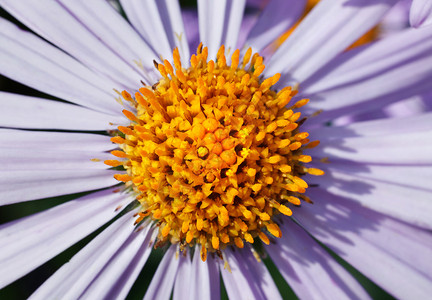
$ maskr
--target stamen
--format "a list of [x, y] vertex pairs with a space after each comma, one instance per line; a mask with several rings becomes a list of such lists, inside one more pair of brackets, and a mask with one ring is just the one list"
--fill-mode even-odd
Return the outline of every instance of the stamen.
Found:
[[278, 74], [263, 80], [259, 77], [264, 70], [263, 58], [249, 48], [241, 60], [239, 50], [234, 51], [231, 57], [231, 66], [227, 65], [224, 46], [217, 52], [216, 61], [207, 61], [208, 49], [201, 44], [190, 60], [191, 68], [183, 69], [178, 48], [173, 50], [173, 65], [164, 58], [162, 63], [153, 62], [161, 77], [156, 85], [142, 87], [133, 97], [126, 91], [121, 92], [121, 97], [135, 108], [134, 112], [125, 109], [123, 113], [131, 122], [129, 126], [118, 126], [118, 135], [110, 139], [122, 149], [111, 151], [113, 155], [121, 159], [106, 160], [105, 164], [111, 167], [123, 166], [128, 174], [115, 174], [115, 178], [131, 187], [142, 207], [136, 221], [153, 220], [159, 228], [157, 245], [161, 245], [167, 241], [181, 244], [181, 249], [188, 245], [201, 244], [201, 259], [206, 260], [208, 251], [218, 253], [227, 246], [244, 247], [244, 242], [253, 243], [255, 238], [259, 238], [263, 243], [270, 244], [268, 233], [278, 238], [283, 235], [274, 217], [280, 214], [292, 216], [292, 206], [300, 206], [301, 200], [311, 202], [309, 198], [303, 195], [308, 187], [307, 182], [301, 178], [304, 174], [323, 175], [323, 170], [303, 166], [313, 159], [308, 155], [303, 154], [303, 150], [317, 146], [320, 141], [309, 141], [307, 132], [299, 132], [299, 127], [306, 119], [299, 120], [302, 113], [292, 111], [308, 103], [307, 99], [299, 100], [290, 107], [286, 107], [296, 92], [289, 86], [276, 93], [272, 88], [282, 76]]

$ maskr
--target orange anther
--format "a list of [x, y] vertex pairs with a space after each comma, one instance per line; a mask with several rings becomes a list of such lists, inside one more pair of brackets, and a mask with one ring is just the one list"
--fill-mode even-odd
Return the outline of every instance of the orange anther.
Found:
[[278, 225], [274, 223], [271, 223], [266, 226], [266, 227], [269, 232], [274, 236], [280, 238], [282, 235], [282, 233]]
[[129, 175], [125, 174], [116, 174], [115, 173], [114, 178], [119, 181], [126, 182], [131, 180], [131, 177]]
[[244, 247], [244, 243], [241, 238], [237, 237], [234, 239], [235, 244], [238, 248], [242, 248]]
[[116, 167], [122, 165], [123, 163], [123, 162], [116, 160], [105, 160], [104, 163], [105, 164], [112, 167]]
[[320, 170], [322, 169], [313, 168], [309, 168], [308, 167], [307, 172], [312, 175], [319, 176], [324, 175], [324, 171]]
[[114, 136], [116, 137], [112, 137], [111, 140], [110, 138], [111, 142], [119, 144], [121, 144], [125, 143], [125, 139], [119, 136]]
[[194, 137], [194, 138], [199, 139], [203, 139], [205, 135], [205, 127], [201, 124], [197, 124], [192, 127], [192, 133]]
[[235, 144], [235, 140], [232, 138], [227, 138], [222, 141], [222, 146], [224, 150], [228, 150], [234, 148]]
[[170, 227], [169, 224], [166, 224], [162, 230], [162, 232], [161, 232], [163, 237], [167, 237], [170, 231]]
[[202, 125], [203, 125], [205, 129], [209, 132], [213, 132], [218, 128], [219, 122], [216, 120], [212, 118], [209, 118], [205, 120]]
[[112, 152], [111, 150], [111, 154], [112, 154], [117, 157], [124, 158], [128, 157], [128, 156], [125, 152], [117, 150], [113, 150]]
[[265, 233], [261, 232], [259, 234], [259, 239], [260, 237], [261, 241], [268, 245], [270, 244], [270, 241], [268, 237]]
[[225, 161], [228, 165], [236, 164], [235, 163], [237, 160], [237, 156], [234, 150], [226, 150], [221, 153], [220, 156], [224, 162]]
[[212, 236], [212, 247], [215, 249], [219, 249], [219, 238], [216, 236]]
[[220, 141], [221, 141], [228, 137], [228, 133], [224, 129], [220, 128], [218, 129], [216, 129], [214, 133], [216, 137], [217, 140]]
[[223, 149], [221, 143], [218, 143], [214, 144], [214, 145], [212, 149], [212, 152], [218, 155], [220, 155], [222, 153]]
[[216, 142], [216, 138], [214, 134], [212, 133], [207, 133], [204, 137], [203, 141], [204, 141], [205, 144], [214, 144]]

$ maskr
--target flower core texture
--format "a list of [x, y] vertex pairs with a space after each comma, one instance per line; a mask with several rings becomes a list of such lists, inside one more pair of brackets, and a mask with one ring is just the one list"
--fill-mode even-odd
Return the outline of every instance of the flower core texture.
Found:
[[289, 205], [300, 205], [302, 201], [310, 201], [304, 194], [308, 184], [301, 178], [303, 174], [322, 175], [324, 171], [314, 168], [306, 168], [305, 163], [311, 162], [311, 157], [303, 154], [303, 149], [317, 146], [319, 141], [309, 141], [307, 132], [300, 131], [299, 126], [306, 120], [295, 110], [309, 102], [305, 98], [290, 105], [290, 100], [297, 92], [290, 87], [286, 87], [277, 92], [271, 88], [280, 79], [280, 73], [263, 80], [261, 75], [265, 67], [261, 56], [248, 49], [240, 60], [240, 50], [234, 51], [228, 65], [224, 46], [220, 47], [215, 61], [207, 60], [208, 48], [200, 46], [190, 59], [190, 68], [182, 67], [178, 49], [173, 50], [173, 65], [167, 60], [154, 64], [161, 76], [160, 81], [152, 86], [143, 86], [133, 97], [126, 90], [121, 93], [123, 98], [130, 103], [135, 111], [123, 110], [124, 115], [131, 121], [129, 126], [118, 126], [119, 134], [111, 139], [122, 148], [111, 153], [119, 158], [104, 162], [112, 167], [123, 166], [127, 173], [114, 175], [116, 179], [131, 187], [142, 207], [136, 222], [151, 218], [159, 228], [158, 237], [160, 242], [180, 243], [181, 247], [201, 244], [201, 258], [205, 261], [208, 251], [215, 252], [230, 245], [242, 248], [245, 242], [252, 243], [256, 237], [269, 244], [269, 234], [280, 238], [282, 233], [274, 218], [277, 214], [292, 215]]

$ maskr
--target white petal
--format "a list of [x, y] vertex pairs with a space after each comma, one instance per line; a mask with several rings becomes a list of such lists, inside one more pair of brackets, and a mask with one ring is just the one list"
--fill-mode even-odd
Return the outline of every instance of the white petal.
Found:
[[344, 50], [376, 24], [377, 24], [382, 17], [397, 1], [395, 0], [384, 0], [380, 1], [368, 0], [349, 1], [343, 0], [324, 0], [319, 2], [316, 6], [305, 18], [282, 46], [276, 52], [273, 56], [264, 74], [271, 76], [276, 73], [282, 73], [285, 82], [296, 83], [304, 81], [333, 58]]
[[306, 1], [304, 0], [289, 1], [285, 0], [271, 0], [265, 7], [263, 11], [260, 15], [254, 26], [251, 30], [246, 41], [246, 47], [251, 47], [254, 52], [262, 51], [266, 46], [274, 41], [293, 25], [300, 17], [305, 9]]
[[[173, 300], [180, 299], [178, 300], [185, 299], [196, 299], [191, 296], [191, 289], [195, 284], [191, 277], [192, 275], [192, 264], [190, 256], [187, 250], [186, 252], [181, 253], [179, 257], [179, 264], [174, 285], [173, 296]], [[194, 256], [196, 256], [197, 252]]]
[[[121, 217], [108, 227], [81, 250], [68, 262], [64, 265], [32, 294], [31, 299], [45, 299], [49, 298], [78, 299], [85, 290], [100, 273], [104, 271], [104, 267], [114, 262], [109, 260], [118, 258], [123, 250], [122, 246], [126, 248], [140, 246], [135, 243], [145, 239], [145, 234], [140, 234], [134, 231], [134, 220], [133, 215], [137, 211], [131, 211]], [[126, 265], [131, 262], [131, 255], [122, 262]]]
[[253, 255], [250, 249], [242, 249], [236, 248], [235, 251], [227, 248], [224, 252], [227, 261], [231, 271], [224, 269], [223, 262], [220, 263], [220, 269], [229, 299], [282, 299], [276, 286], [268, 270], [262, 261], [258, 262], [256, 258]]
[[348, 52], [338, 58], [317, 74], [317, 78], [312, 78], [310, 83], [305, 83], [301, 95], [313, 99], [308, 107], [312, 109], [325, 109], [324, 114], [332, 113], [331, 110], [344, 109], [343, 112], [350, 111], [358, 112], [375, 109], [396, 101], [430, 90], [430, 82], [432, 78], [432, 27], [417, 29], [410, 29], [377, 42], [353, 55]]
[[410, 11], [409, 19], [411, 26], [416, 27], [426, 26], [432, 24], [432, 2], [429, 0], [413, 0], [412, 5]]
[[208, 255], [207, 260], [203, 262], [200, 255], [200, 247], [196, 246], [192, 262], [188, 254], [186, 257], [182, 254], [180, 256], [180, 263], [175, 282], [173, 295], [173, 299], [192, 299], [190, 300], [220, 299], [219, 268], [216, 260], [220, 258], [215, 258], [213, 254]]
[[66, 132], [56, 132], [32, 131], [9, 129], [0, 129], [0, 134], [2, 143], [12, 148], [48, 149], [55, 150], [67, 150], [71, 151], [76, 150], [98, 152], [104, 152], [118, 147], [110, 141], [110, 137], [105, 135], [97, 134]]
[[25, 170], [47, 170], [45, 171], [56, 170], [101, 169], [111, 168], [104, 164], [103, 161], [114, 158], [113, 154], [90, 151], [82, 151], [78, 150], [74, 151], [61, 151], [49, 149], [19, 148], [6, 148], [0, 147], [1, 154], [0, 163], [3, 168], [16, 171]]
[[[151, 239], [152, 234], [144, 232], [136, 236], [139, 238], [133, 241], [133, 244], [129, 244], [121, 249], [121, 253], [115, 257], [92, 284], [89, 289], [85, 291], [83, 298], [93, 299], [102, 298], [103, 294], [105, 298], [120, 299], [125, 299], [136, 279], [139, 275], [152, 250], [153, 241]], [[107, 285], [112, 288], [107, 289]], [[133, 257], [130, 256], [136, 252]], [[145, 236], [145, 240], [141, 239]]]
[[228, 1], [226, 9], [226, 19], [224, 31], [222, 39], [222, 43], [227, 50], [228, 55], [233, 53], [237, 47], [237, 42], [239, 35], [243, 18], [243, 15], [246, 3], [246, 0], [238, 0], [236, 1]]
[[282, 238], [277, 240], [275, 244], [271, 244], [265, 248], [283, 276], [300, 299], [370, 299], [368, 295], [357, 281], [338, 263], [314, 240], [302, 229], [296, 224], [287, 219], [284, 219], [284, 224], [281, 229], [283, 233]]
[[137, 0], [121, 0], [120, 2], [127, 15], [128, 18], [132, 24], [143, 37], [155, 50], [157, 54], [165, 59], [172, 60], [172, 52], [175, 47], [178, 47], [182, 62], [185, 66], [189, 65], [190, 53], [181, 13], [180, 7], [178, 1], [158, 0], [149, 0], [145, 1]]
[[98, 192], [76, 199], [42, 212], [4, 224], [0, 226], [0, 239], [2, 246], [0, 253], [0, 260], [2, 267], [0, 271], [0, 287], [3, 287], [21, 277], [66, 249], [92, 232], [116, 215], [116, 207], [126, 198], [124, 194], [116, 193], [111, 189]]
[[[0, 111], [0, 126], [18, 128], [41, 129], [57, 129], [74, 130], [91, 131], [115, 129], [115, 126], [109, 123], [120, 124], [128, 123], [124, 117], [105, 114], [79, 106], [41, 98], [25, 96], [10, 93], [0, 92], [0, 104], [2, 108]], [[118, 111], [121, 112], [121, 107]]]
[[[14, 80], [62, 99], [100, 111], [116, 115], [120, 115], [121, 107], [115, 100], [115, 94], [112, 89], [116, 86], [111, 82], [100, 77], [60, 50], [49, 44], [32, 34], [21, 30], [13, 24], [3, 19], [0, 19], [0, 42], [3, 46], [0, 50], [0, 70], [2, 74]], [[25, 3], [20, 1], [15, 3]]]
[[[148, 258], [152, 250], [153, 241], [151, 239], [151, 235], [148, 231], [149, 228], [145, 228], [143, 232], [136, 235], [133, 233], [133, 243], [126, 243], [109, 263], [99, 275], [91, 284], [91, 285], [85, 292], [82, 297], [86, 299], [109, 298], [114, 299], [124, 299], [126, 297]], [[112, 287], [107, 290], [107, 286]]]
[[397, 298], [404, 299], [427, 299], [432, 292], [431, 276], [430, 271], [432, 267], [430, 257], [432, 242], [432, 235], [428, 232], [377, 213], [345, 199], [330, 195], [323, 191], [311, 191], [310, 196], [316, 200], [313, 205], [302, 205], [300, 209], [294, 208], [293, 215], [315, 238], [322, 242], [378, 285]]
[[[93, 35], [94, 35], [125, 62], [141, 75], [139, 78], [144, 75], [147, 80], [151, 83], [152, 78], [146, 71], [154, 69], [152, 60], [157, 57], [156, 53], [152, 50], [150, 46], [144, 42], [136, 32], [125, 22], [124, 18], [105, 1], [101, 0], [94, 0], [90, 1], [82, 0], [74, 1], [60, 0], [63, 6], [67, 8], [73, 16], [88, 27]], [[135, 87], [138, 82], [130, 87]], [[99, 13], [95, 14], [96, 10]]]
[[226, 15], [227, 0], [214, 1], [200, 0], [198, 3], [199, 31], [200, 35], [200, 40], [202, 41], [203, 45], [208, 47], [209, 59], [215, 59], [218, 50], [222, 44], [223, 41], [224, 27]]
[[113, 175], [119, 173], [119, 171], [107, 170], [87, 170], [56, 170], [42, 171], [38, 170], [28, 171], [0, 171], [0, 205], [4, 205], [26, 201], [51, 197], [94, 190], [115, 185], [119, 182], [113, 178]]
[[[38, 34], [73, 56], [86, 65], [109, 78], [117, 83], [116, 88], [134, 88], [139, 86], [144, 74], [132, 60], [140, 61], [146, 66], [153, 62], [143, 55], [152, 53], [133, 30], [109, 4], [101, 0], [93, 1], [81, 1], [81, 7], [86, 2], [89, 6], [98, 8], [97, 14], [86, 14], [84, 8], [78, 16], [77, 11], [73, 12], [62, 4], [54, 1], [46, 0], [36, 2], [29, 0], [18, 1], [8, 0], [2, 0], [1, 3], [6, 10], [23, 23]], [[129, 50], [119, 50], [133, 47], [143, 50], [140, 57], [126, 52]], [[68, 1], [70, 6], [77, 10], [77, 1]], [[126, 40], [115, 35], [124, 36]]]
[[167, 251], [164, 256], [156, 271], [148, 288], [145, 295], [144, 300], [149, 299], [160, 299], [162, 300], [170, 298], [174, 283], [179, 263], [178, 252], [176, 245], [172, 245]]
[[[192, 267], [191, 280], [192, 283], [190, 291], [191, 291], [191, 298], [189, 299], [194, 299], [198, 300], [203, 299], [209, 299], [216, 300], [220, 299], [220, 276], [217, 261], [219, 258], [213, 255], [208, 255], [207, 260], [203, 262], [200, 255], [194, 255], [192, 263]], [[200, 249], [196, 248], [198, 249], [194, 254], [199, 254]]]

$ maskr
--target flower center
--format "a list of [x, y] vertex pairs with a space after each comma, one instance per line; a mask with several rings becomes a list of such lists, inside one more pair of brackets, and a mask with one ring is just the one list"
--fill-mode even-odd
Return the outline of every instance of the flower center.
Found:
[[163, 78], [152, 87], [141, 87], [134, 97], [125, 91], [121, 95], [136, 108], [136, 112], [122, 111], [132, 121], [128, 127], [119, 126], [120, 135], [111, 139], [122, 148], [111, 153], [122, 159], [105, 161], [110, 166], [123, 165], [128, 173], [115, 175], [116, 179], [132, 186], [142, 206], [137, 222], [149, 217], [159, 225], [159, 240], [183, 245], [202, 244], [201, 256], [204, 261], [209, 250], [213, 252], [231, 245], [242, 248], [245, 241], [252, 244], [257, 236], [265, 243], [269, 243], [268, 233], [276, 237], [281, 237], [281, 231], [273, 217], [278, 214], [292, 215], [289, 205], [300, 205], [301, 200], [310, 201], [303, 193], [309, 185], [300, 177], [305, 174], [322, 175], [323, 171], [313, 168], [308, 168], [303, 165], [311, 161], [311, 157], [302, 153], [302, 149], [318, 145], [319, 141], [309, 142], [308, 133], [299, 131], [300, 113], [293, 110], [306, 104], [308, 100], [303, 99], [288, 107], [289, 101], [297, 93], [288, 86], [277, 92], [270, 88], [280, 79], [280, 73], [264, 80], [259, 77], [264, 69], [263, 58], [249, 48], [240, 62], [240, 51], [236, 49], [231, 58], [231, 65], [227, 64], [224, 46], [219, 49], [216, 61], [207, 61], [208, 50], [201, 45], [190, 60], [191, 66], [185, 70], [181, 65], [178, 49], [173, 52], [174, 69], [167, 60], [155, 66]]

